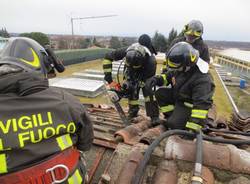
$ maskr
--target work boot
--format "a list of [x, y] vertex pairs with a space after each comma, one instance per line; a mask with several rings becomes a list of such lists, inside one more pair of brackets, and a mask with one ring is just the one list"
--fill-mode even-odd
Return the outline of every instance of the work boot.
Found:
[[135, 118], [137, 117], [137, 114], [131, 113], [129, 113], [128, 117], [128, 121], [130, 121], [130, 123], [133, 123]]
[[161, 121], [159, 117], [152, 117], [151, 119], [152, 125], [153, 127], [161, 124]]

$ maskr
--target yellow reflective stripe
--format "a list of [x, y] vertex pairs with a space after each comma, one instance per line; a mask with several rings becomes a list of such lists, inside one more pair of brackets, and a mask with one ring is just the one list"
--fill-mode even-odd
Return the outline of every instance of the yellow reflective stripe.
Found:
[[[146, 96], [145, 98], [145, 102], [150, 102], [150, 96]], [[156, 99], [154, 95], [153, 96], [153, 101], [156, 101]]]
[[170, 105], [166, 106], [160, 107], [160, 112], [165, 113], [165, 112], [169, 112], [174, 110], [174, 105]]
[[137, 100], [130, 100], [127, 102], [131, 105], [139, 105], [139, 101]]
[[167, 62], [168, 66], [172, 68], [176, 68], [180, 66], [180, 64], [178, 64], [178, 65], [172, 62], [168, 59]]
[[33, 60], [31, 61], [26, 60], [22, 58], [20, 58], [20, 60], [27, 64], [32, 66], [36, 68], [39, 68], [40, 66], [40, 61], [38, 56], [36, 52], [31, 48], [30, 49], [31, 51], [33, 56]]
[[189, 30], [184, 34], [187, 34], [188, 35], [200, 37], [202, 33], [200, 32]]
[[202, 128], [202, 126], [198, 124], [191, 122], [187, 122], [186, 124], [186, 128], [193, 129], [194, 130], [198, 130]]
[[184, 102], [184, 104], [186, 107], [193, 108], [193, 104], [188, 102]]
[[6, 155], [4, 154], [0, 154], [0, 174], [3, 174], [9, 172], [7, 170]]
[[196, 55], [193, 55], [191, 51], [190, 50], [190, 54], [191, 62], [195, 62], [196, 60]]
[[141, 68], [141, 65], [135, 65], [132, 67], [136, 69]]
[[168, 67], [165, 65], [163, 65], [162, 68], [165, 69]]
[[193, 31], [192, 30], [188, 30], [188, 32], [187, 30], [185, 34], [190, 35], [194, 34], [193, 33]]
[[202, 36], [201, 35], [201, 32], [194, 31], [194, 35], [198, 37]]
[[102, 63], [103, 63], [103, 65], [113, 64], [112, 63], [112, 61], [105, 59], [104, 59]]
[[192, 112], [191, 117], [196, 118], [205, 119], [207, 115], [208, 111], [209, 110], [203, 110], [193, 109]]
[[67, 148], [71, 147], [73, 145], [72, 140], [70, 136], [70, 134], [67, 134], [56, 138], [58, 145], [59, 146], [61, 150], [65, 150]]
[[109, 73], [107, 72], [112, 72], [112, 68], [107, 68], [109, 69], [103, 69], [103, 70], [106, 74], [106, 72]]
[[68, 179], [68, 183], [71, 184], [81, 184], [82, 182], [82, 178], [80, 174], [78, 169], [76, 169], [76, 170], [72, 176]]
[[161, 76], [163, 79], [163, 85], [167, 85], [167, 83], [168, 83], [166, 74], [162, 74]]

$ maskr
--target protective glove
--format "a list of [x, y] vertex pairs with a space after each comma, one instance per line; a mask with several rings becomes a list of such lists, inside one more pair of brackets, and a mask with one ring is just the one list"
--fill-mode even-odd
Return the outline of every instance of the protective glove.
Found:
[[152, 87], [156, 86], [158, 82], [159, 78], [159, 76], [154, 76], [146, 80], [145, 84], [145, 88], [150, 89], [152, 89]]
[[111, 90], [120, 91], [121, 89], [121, 88], [120, 84], [114, 81], [110, 82], [112, 83], [108, 83], [110, 84], [108, 85]]

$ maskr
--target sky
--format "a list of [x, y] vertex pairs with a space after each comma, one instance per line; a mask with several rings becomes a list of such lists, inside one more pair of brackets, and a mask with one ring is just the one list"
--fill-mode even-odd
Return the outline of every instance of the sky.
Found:
[[0, 0], [0, 27], [6, 27], [7, 31], [12, 33], [35, 32], [42, 32], [48, 34], [71, 34], [71, 18], [108, 15], [118, 15], [114, 17], [94, 19], [78, 20], [74, 20], [74, 32], [78, 35], [87, 35], [138, 36], [141, 34], [146, 33], [153, 36], [156, 30], [167, 36], [171, 29], [174, 28], [179, 32], [182, 30], [185, 24], [194, 19], [200, 20], [204, 26], [204, 31], [203, 38], [207, 40], [244, 41], [250, 42], [250, 0]]

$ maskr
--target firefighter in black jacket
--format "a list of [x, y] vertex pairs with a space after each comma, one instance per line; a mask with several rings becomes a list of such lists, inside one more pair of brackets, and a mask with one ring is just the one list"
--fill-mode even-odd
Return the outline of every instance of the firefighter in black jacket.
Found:
[[3, 50], [0, 58], [0, 164], [0, 184], [12, 184], [16, 183], [20, 184], [35, 183], [43, 184], [60, 183], [84, 183], [86, 170], [82, 160], [81, 151], [89, 150], [93, 139], [93, 135], [92, 124], [84, 108], [78, 100], [73, 96], [61, 90], [48, 87], [47, 75], [55, 74], [54, 68], [61, 73], [64, 69], [63, 65], [58, 63], [51, 49], [47, 48], [45, 49], [34, 40], [20, 37], [21, 38], [11, 38]]
[[[184, 42], [190, 43], [193, 47], [194, 48], [199, 51], [199, 55], [201, 59], [202, 59], [208, 63], [210, 63], [210, 59], [209, 52], [207, 44], [203, 41], [202, 37], [203, 31], [203, 24], [198, 20], [193, 20], [188, 23], [188, 24], [184, 26], [183, 35], [173, 40], [168, 48], [167, 52], [174, 44], [175, 44], [179, 42], [186, 41]], [[163, 64], [163, 71], [166, 70], [167, 65], [166, 60]]]
[[[156, 69], [156, 60], [154, 55], [156, 52], [152, 45], [151, 40], [149, 36], [143, 33], [139, 38], [137, 43], [131, 45], [130, 47], [126, 48], [119, 49], [107, 54], [106, 55], [103, 61], [103, 68], [105, 76], [105, 80], [109, 83], [110, 88], [113, 88], [118, 91], [123, 90], [128, 92], [129, 116], [129, 120], [137, 116], [139, 109], [139, 92], [142, 87], [143, 95], [145, 100], [145, 104], [147, 116], [151, 117], [152, 123], [158, 123], [159, 119], [159, 112], [157, 103], [154, 96], [150, 93], [149, 89], [145, 88], [145, 84], [146, 80], [155, 75]], [[121, 87], [117, 82], [113, 81], [112, 76], [112, 61], [116, 60], [120, 60], [125, 58], [125, 69], [124, 73], [125, 77], [125, 81]]]
[[199, 52], [195, 49], [189, 44], [185, 42], [180, 42], [175, 44], [166, 55], [167, 64], [168, 68], [168, 72], [161, 74], [163, 75], [156, 76], [147, 81], [146, 85], [152, 87], [153, 85], [164, 86], [171, 85], [168, 88], [162, 87], [157, 90], [155, 94], [157, 101], [160, 107], [160, 111], [164, 114], [166, 121], [164, 125], [168, 128], [173, 129], [182, 129], [186, 128], [188, 129], [197, 130], [201, 128], [206, 124], [206, 120], [208, 111], [212, 104], [212, 98], [214, 91], [214, 84], [211, 78], [210, 74], [208, 74], [209, 67], [207, 62], [199, 58]]

